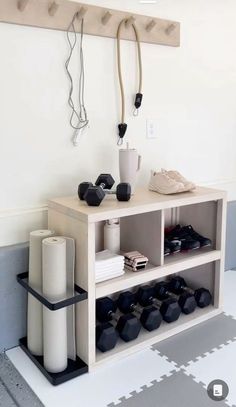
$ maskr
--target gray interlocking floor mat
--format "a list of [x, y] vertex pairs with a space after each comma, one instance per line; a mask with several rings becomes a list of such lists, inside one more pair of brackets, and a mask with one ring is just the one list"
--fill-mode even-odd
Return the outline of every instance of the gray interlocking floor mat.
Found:
[[14, 406], [21, 407], [43, 407], [43, 405], [13, 365], [5, 354], [0, 354], [0, 407], [10, 407]]
[[[183, 371], [175, 373], [171, 376], [160, 382], [153, 382], [153, 387], [145, 388], [139, 393], [134, 392], [129, 399], [123, 399], [120, 404], [116, 404], [116, 406], [123, 407], [171, 407], [175, 406], [180, 407], [217, 407], [229, 407], [223, 402], [217, 402], [217, 403], [209, 398], [207, 392], [202, 385], [195, 382], [189, 377], [185, 375]], [[116, 407], [113, 403], [108, 406], [111, 407]]]
[[231, 317], [224, 314], [222, 314], [214, 318], [175, 336], [153, 345], [152, 349], [167, 357], [169, 361], [177, 363], [178, 366], [186, 365], [191, 361], [193, 361], [200, 357], [204, 357], [205, 353], [211, 352], [230, 342], [236, 340], [236, 320]]

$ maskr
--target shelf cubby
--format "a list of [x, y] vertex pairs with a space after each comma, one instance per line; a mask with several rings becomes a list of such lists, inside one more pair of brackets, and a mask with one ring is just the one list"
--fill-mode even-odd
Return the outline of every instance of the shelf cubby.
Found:
[[142, 328], [140, 333], [137, 339], [131, 342], [126, 343], [119, 339], [118, 343], [114, 349], [108, 352], [103, 353], [99, 351], [96, 352], [96, 365], [100, 365], [105, 362], [113, 360], [118, 360], [122, 357], [124, 357], [141, 350], [144, 348], [152, 345], [168, 338], [194, 326], [220, 314], [223, 311], [213, 306], [208, 307], [204, 309], [198, 308], [193, 314], [187, 315], [181, 314], [179, 320], [170, 324], [163, 322], [160, 328], [156, 331], [148, 332]]
[[168, 265], [173, 264], [178, 262], [187, 261], [187, 259], [192, 259], [196, 257], [196, 261], [203, 255], [208, 253], [212, 253], [214, 258], [214, 253], [216, 249], [217, 225], [217, 201], [209, 201], [205, 202], [202, 202], [190, 205], [186, 205], [179, 207], [165, 210], [164, 220], [165, 226], [165, 230], [169, 228], [174, 227], [178, 224], [184, 226], [191, 225], [197, 232], [206, 237], [210, 239], [212, 243], [210, 247], [203, 248], [186, 252], [182, 252], [177, 254], [165, 256], [164, 259], [164, 264]]
[[[99, 363], [119, 357], [119, 356], [129, 354], [138, 350], [145, 346], [149, 346], [163, 340], [210, 318], [217, 315], [222, 311], [219, 305], [218, 297], [215, 294], [215, 279], [219, 265], [219, 260], [217, 260], [188, 269], [183, 270], [179, 273], [175, 273], [174, 275], [178, 275], [184, 278], [188, 286], [194, 290], [201, 287], [208, 289], [212, 294], [212, 305], [202, 309], [197, 307], [195, 311], [192, 314], [186, 315], [182, 313], [177, 321], [170, 323], [162, 322], [161, 326], [156, 331], [149, 332], [142, 328], [141, 332], [136, 340], [126, 343], [119, 339], [117, 346], [109, 352], [103, 353], [98, 350], [96, 352], [96, 363]], [[155, 278], [153, 281], [149, 281], [150, 285], [153, 285], [160, 280], [165, 280], [172, 275], [168, 276]], [[110, 295], [114, 300], [118, 297], [119, 293]], [[133, 287], [133, 290], [136, 291], [137, 287]]]
[[[138, 190], [129, 202], [119, 202], [112, 196], [107, 197], [99, 207], [89, 207], [75, 197], [66, 197], [55, 199], [49, 202], [49, 227], [53, 229], [59, 234], [73, 237], [76, 242], [76, 261], [75, 280], [76, 284], [88, 292], [88, 299], [76, 305], [76, 340], [77, 352], [91, 370], [109, 360], [117, 359], [183, 331], [208, 319], [222, 312], [223, 298], [222, 299], [224, 266], [226, 209], [226, 192], [208, 188], [198, 187], [194, 192], [165, 196], [143, 189]], [[197, 309], [192, 315], [181, 315], [178, 321], [171, 324], [163, 323], [159, 329], [150, 333], [142, 329], [138, 338], [134, 341], [127, 343], [120, 341], [116, 347], [110, 352], [102, 353], [96, 350], [96, 317], [95, 313], [96, 305], [96, 299], [105, 296], [115, 297], [124, 290], [135, 290], [141, 285], [168, 278], [177, 274], [183, 276], [188, 284], [194, 288], [204, 286], [212, 292], [213, 298], [213, 304], [205, 309]], [[103, 249], [103, 231], [105, 220], [119, 217], [121, 226], [121, 251], [139, 250], [150, 259], [147, 268], [138, 272], [126, 271], [122, 276], [96, 284], [95, 279], [95, 253]], [[191, 224], [195, 230], [211, 239], [213, 243], [211, 247], [190, 252], [184, 252], [164, 258], [164, 227], [177, 224]]]
[[[163, 215], [162, 211], [154, 211], [152, 212], [137, 214], [129, 216], [124, 216], [120, 218], [121, 251], [122, 253], [137, 250], [144, 254], [148, 257], [149, 261], [148, 269], [159, 266], [163, 263], [163, 252], [162, 229]], [[97, 252], [104, 249], [104, 243], [103, 241], [105, 221], [100, 221], [95, 224], [95, 231], [96, 235], [95, 240], [95, 251]]]

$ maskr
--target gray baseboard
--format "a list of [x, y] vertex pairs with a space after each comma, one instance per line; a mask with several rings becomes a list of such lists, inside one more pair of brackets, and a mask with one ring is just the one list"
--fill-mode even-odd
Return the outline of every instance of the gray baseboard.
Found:
[[233, 201], [228, 203], [227, 212], [227, 217], [226, 238], [226, 249], [225, 266], [225, 270], [228, 270], [236, 268], [236, 201]]
[[18, 339], [26, 335], [26, 300], [27, 298], [25, 290], [16, 282], [16, 275], [28, 270], [28, 259], [29, 255], [28, 244], [21, 244], [18, 245], [0, 248], [0, 326], [0, 352], [12, 348], [18, 344]]

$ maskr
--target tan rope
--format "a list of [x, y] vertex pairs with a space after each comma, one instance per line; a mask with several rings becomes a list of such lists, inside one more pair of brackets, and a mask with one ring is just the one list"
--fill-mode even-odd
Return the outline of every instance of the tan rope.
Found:
[[142, 93], [142, 82], [143, 78], [142, 63], [141, 49], [140, 40], [139, 34], [137, 28], [134, 23], [132, 24], [136, 37], [137, 47], [138, 51], [138, 55], [139, 71], [139, 93]]
[[[120, 39], [121, 29], [123, 25], [127, 20], [128, 19], [122, 19], [118, 27], [117, 34], [117, 56], [118, 74], [119, 82], [121, 97], [121, 123], [125, 123], [125, 96], [123, 79], [122, 75], [121, 60], [121, 54]], [[132, 23], [132, 26], [135, 34], [137, 45], [138, 56], [139, 72], [139, 85], [138, 92], [141, 93], [142, 89], [142, 63], [141, 50], [139, 34], [137, 29], [134, 23]]]
[[117, 54], [118, 72], [119, 81], [121, 96], [121, 105], [122, 109], [121, 118], [121, 123], [124, 123], [125, 109], [125, 102], [124, 87], [122, 74], [121, 63], [120, 41], [120, 36], [121, 28], [125, 20], [121, 20], [121, 21], [118, 27], [117, 34]]

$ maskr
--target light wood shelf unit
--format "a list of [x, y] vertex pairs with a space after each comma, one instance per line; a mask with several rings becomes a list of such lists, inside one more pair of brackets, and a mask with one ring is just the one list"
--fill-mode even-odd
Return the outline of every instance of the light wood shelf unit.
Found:
[[[77, 353], [88, 365], [90, 370], [112, 359], [117, 359], [185, 330], [222, 312], [223, 296], [223, 284], [225, 240], [226, 206], [226, 192], [207, 188], [199, 187], [193, 192], [168, 196], [162, 195], [143, 189], [137, 190], [130, 202], [118, 202], [113, 196], [108, 196], [99, 207], [88, 207], [86, 203], [79, 201], [77, 197], [66, 197], [53, 199], [49, 203], [49, 227], [55, 230], [59, 235], [66, 235], [76, 240], [76, 283], [88, 292], [88, 300], [76, 306], [76, 329]], [[108, 295], [115, 297], [122, 291], [128, 289], [135, 290], [138, 286], [166, 278], [179, 272], [193, 288], [204, 286], [212, 291], [213, 297], [213, 305], [205, 309], [198, 309], [192, 314], [188, 316], [182, 315], [179, 320], [171, 324], [163, 323], [159, 329], [150, 333], [143, 330], [135, 341], [128, 343], [120, 342], [113, 350], [103, 354], [96, 350], [95, 337], [96, 315], [95, 317], [96, 299]], [[128, 271], [122, 276], [95, 285], [95, 252], [103, 248], [103, 226], [105, 221], [112, 218], [121, 218], [121, 250], [139, 250], [149, 257], [150, 262], [146, 270], [135, 273]], [[165, 259], [163, 254], [164, 244], [164, 231], [170, 208], [178, 212], [178, 220], [182, 223], [190, 223], [201, 233], [211, 238], [213, 243], [212, 247], [188, 253], [181, 253]]]

